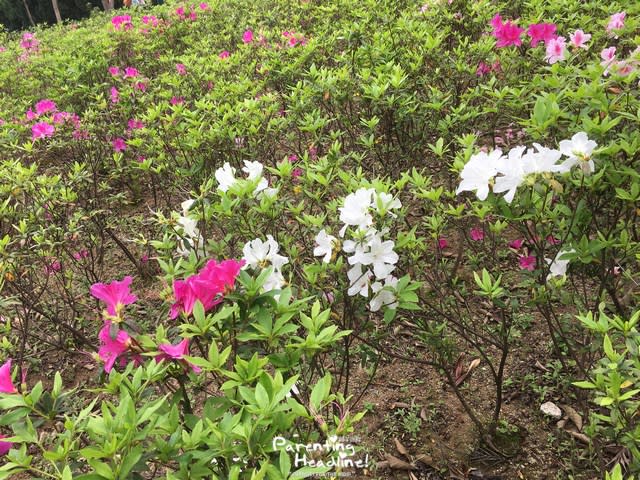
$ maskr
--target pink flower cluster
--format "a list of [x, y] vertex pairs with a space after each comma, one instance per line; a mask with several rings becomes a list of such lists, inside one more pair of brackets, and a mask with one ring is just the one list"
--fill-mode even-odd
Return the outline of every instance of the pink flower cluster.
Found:
[[113, 26], [116, 31], [123, 30], [129, 30], [133, 28], [133, 24], [131, 20], [131, 15], [120, 15], [112, 18], [111, 22]]
[[20, 47], [24, 49], [27, 52], [37, 52], [39, 48], [39, 40], [35, 36], [35, 34], [29, 32], [25, 32], [22, 37], [20, 44]]
[[481, 77], [485, 76], [492, 72], [498, 73], [502, 71], [500, 62], [497, 60], [492, 64], [490, 65], [482, 61], [480, 61], [476, 70], [476, 76]]
[[623, 77], [628, 75], [640, 67], [640, 47], [638, 47], [631, 53], [627, 59], [617, 59], [617, 48], [613, 45], [612, 47], [608, 47], [602, 50], [600, 55], [602, 60], [601, 64], [605, 69], [603, 73], [604, 76], [608, 76], [610, 72], [612, 72]]
[[[32, 125], [32, 141], [53, 136], [55, 132], [55, 128], [53, 124], [58, 125], [69, 123], [73, 125], [75, 132], [80, 128], [80, 119], [76, 114], [64, 111], [57, 111], [57, 107], [55, 102], [49, 99], [43, 99], [35, 104], [35, 111], [30, 108], [25, 115], [27, 120], [40, 120]], [[44, 120], [41, 118], [46, 115], [48, 117]]]
[[[184, 20], [188, 19], [192, 21], [198, 20], [197, 19], [196, 7], [194, 5], [190, 5], [188, 14], [184, 6], [180, 6], [175, 9], [175, 13], [180, 20]], [[205, 11], [208, 9], [208, 5], [205, 3], [200, 3], [199, 9]]]
[[174, 319], [182, 313], [190, 315], [196, 302], [200, 300], [206, 312], [222, 301], [225, 292], [234, 288], [236, 278], [244, 264], [243, 260], [225, 260], [218, 264], [215, 260], [210, 260], [200, 272], [189, 277], [184, 280], [174, 280], [173, 287], [175, 302], [171, 307], [170, 318]]
[[290, 47], [294, 47], [297, 45], [306, 45], [307, 39], [303, 36], [305, 35], [297, 34], [294, 32], [285, 31], [281, 35], [287, 39], [287, 45]]

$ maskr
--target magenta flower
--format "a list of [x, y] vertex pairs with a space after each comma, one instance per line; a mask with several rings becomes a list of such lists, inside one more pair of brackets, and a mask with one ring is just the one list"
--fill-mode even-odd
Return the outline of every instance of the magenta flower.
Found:
[[60, 272], [62, 267], [60, 262], [59, 261], [54, 259], [55, 260], [51, 260], [48, 264], [46, 264], [44, 268], [45, 274], [50, 275], [55, 273]]
[[[7, 454], [12, 447], [14, 445], [10, 442], [2, 441], [0, 440], [0, 456], [3, 456]], [[8, 438], [8, 437], [4, 435], [0, 435], [0, 439], [6, 438]]]
[[520, 36], [525, 30], [510, 21], [506, 21], [499, 29], [494, 30], [493, 34], [497, 41], [496, 46], [499, 48], [511, 46], [520, 46], [522, 43]]
[[219, 58], [224, 59], [228, 58], [230, 56], [230, 52], [226, 50], [224, 50], [219, 54]]
[[119, 102], [119, 92], [116, 87], [111, 87], [110, 91], [111, 101], [114, 105], [115, 104]]
[[50, 137], [54, 134], [55, 130], [54, 126], [46, 122], [38, 122], [32, 126], [32, 140], [36, 140], [41, 138]]
[[552, 245], [557, 245], [561, 243], [561, 240], [557, 238], [552, 235], [548, 235], [546, 239], [547, 242]]
[[184, 98], [182, 97], [173, 96], [170, 101], [170, 104], [173, 105], [183, 104], [184, 102]]
[[476, 76], [481, 77], [485, 76], [491, 72], [491, 66], [487, 64], [481, 61], [481, 63], [480, 61], [476, 70]]
[[0, 368], [0, 393], [8, 393], [10, 394], [17, 393], [17, 390], [14, 385], [12, 381], [11, 374], [11, 359], [8, 359]]
[[184, 19], [185, 13], [184, 7], [180, 6], [181, 7], [176, 8], [175, 12], [177, 16], [181, 18], [182, 19]]
[[530, 271], [534, 271], [536, 266], [536, 257], [534, 256], [521, 256], [519, 259], [519, 265], [521, 269], [524, 269]]
[[124, 70], [124, 77], [135, 78], [139, 75], [139, 71], [136, 68], [132, 67], [126, 67]]
[[32, 109], [29, 109], [26, 113], [25, 115], [27, 120], [32, 120], [36, 118], [37, 118], [37, 116], [35, 112], [34, 113]]
[[186, 75], [187, 73], [186, 66], [183, 64], [180, 63], [176, 64], [176, 69], [179, 75]]
[[168, 344], [161, 344], [157, 347], [159, 351], [163, 352], [154, 359], [158, 362], [165, 360], [176, 360], [181, 361], [189, 365], [195, 373], [200, 373], [202, 369], [188, 362], [183, 357], [189, 355], [189, 339], [184, 339], [176, 345]]
[[303, 173], [303, 169], [297, 167], [293, 169], [291, 173], [292, 177], [295, 179], [299, 178]]
[[119, 317], [121, 311], [124, 306], [135, 302], [137, 298], [134, 294], [130, 293], [130, 287], [132, 280], [132, 276], [127, 276], [121, 281], [114, 281], [108, 284], [100, 283], [93, 284], [90, 289], [91, 295], [100, 300], [106, 303], [106, 310], [109, 315], [115, 317]]
[[555, 24], [551, 23], [540, 23], [538, 24], [532, 24], [527, 28], [527, 33], [531, 38], [530, 43], [532, 47], [536, 47], [538, 43], [543, 42], [546, 44], [552, 39], [556, 38], [556, 34], [557, 28]]
[[496, 14], [492, 19], [490, 22], [490, 24], [494, 30], [497, 30], [503, 26], [503, 22], [500, 14]]
[[105, 362], [104, 369], [106, 373], [110, 372], [117, 358], [127, 352], [131, 344], [131, 339], [129, 335], [125, 330], [119, 329], [115, 339], [112, 338], [110, 333], [112, 325], [111, 321], [107, 320], [99, 333], [99, 340], [102, 342], [98, 354], [100, 359]]
[[209, 7], [207, 3], [203, 2], [201, 2], [199, 6], [201, 10], [207, 10]]
[[88, 258], [89, 254], [88, 250], [84, 249], [77, 252], [73, 253], [73, 258], [77, 260], [81, 260], [87, 258]]
[[119, 73], [119, 67], [115, 66], [110, 66], [108, 69], [109, 73], [113, 76], [117, 76]]
[[197, 15], [196, 12], [192, 11], [191, 11], [189, 15], [190, 20], [195, 21], [197, 19]]
[[517, 239], [508, 243], [508, 245], [511, 249], [518, 250], [522, 247], [524, 243], [524, 239]]
[[438, 239], [438, 248], [442, 250], [448, 247], [448, 242], [445, 237], [441, 237], [439, 238]]
[[146, 91], [147, 85], [146, 83], [141, 81], [142, 82], [136, 82], [134, 86], [135, 89], [144, 92]]
[[140, 129], [144, 128], [144, 124], [142, 121], [134, 119], [130, 119], [128, 122], [128, 126], [130, 130]]
[[125, 140], [119, 137], [112, 141], [112, 145], [115, 152], [122, 152], [126, 150], [127, 146]]
[[624, 28], [624, 21], [626, 16], [626, 12], [622, 11], [623, 12], [614, 13], [610, 18], [607, 26], [606, 31], [610, 33], [614, 30], [618, 30]]
[[590, 47], [586, 44], [591, 38], [591, 34], [585, 34], [582, 30], [578, 29], [574, 33], [570, 35], [570, 42], [574, 47], [579, 48], [587, 49]]
[[200, 272], [183, 280], [175, 280], [173, 284], [175, 303], [171, 306], [170, 318], [175, 319], [181, 312], [190, 315], [196, 302], [200, 300], [206, 312], [221, 302], [226, 291], [234, 288], [236, 278], [245, 261], [226, 260], [218, 264], [215, 260], [210, 260]]
[[246, 30], [243, 35], [242, 37], [242, 41], [246, 44], [253, 42], [254, 36], [252, 30]]
[[482, 229], [475, 227], [477, 228], [472, 228], [470, 231], [470, 238], [474, 241], [482, 241], [484, 238], [484, 232]]
[[52, 111], [55, 111], [57, 108], [55, 102], [49, 99], [45, 99], [40, 101], [35, 105], [36, 113], [39, 115]]
[[115, 30], [120, 30], [122, 27], [126, 30], [130, 30], [133, 26], [131, 22], [131, 16], [127, 15], [119, 15], [121, 16], [116, 16], [112, 18], [112, 24]]
[[547, 60], [549, 64], [553, 64], [557, 62], [565, 59], [566, 55], [566, 41], [564, 37], [560, 36], [555, 38], [548, 41], [546, 45], [546, 53], [545, 60]]

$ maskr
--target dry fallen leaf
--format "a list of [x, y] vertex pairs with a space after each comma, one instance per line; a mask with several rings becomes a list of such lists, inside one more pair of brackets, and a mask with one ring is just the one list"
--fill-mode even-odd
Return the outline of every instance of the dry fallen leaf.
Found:
[[577, 411], [570, 406], [566, 405], [562, 405], [562, 408], [567, 416], [573, 423], [576, 427], [579, 432], [582, 432], [583, 422], [581, 416], [577, 412]]
[[397, 470], [406, 470], [408, 471], [417, 469], [416, 467], [407, 462], [404, 461], [394, 456], [389, 454], [385, 454], [385, 457], [389, 464], [390, 468]]
[[394, 441], [396, 449], [400, 454], [407, 458], [409, 458], [409, 456], [408, 452], [406, 448], [398, 439], [394, 437]]

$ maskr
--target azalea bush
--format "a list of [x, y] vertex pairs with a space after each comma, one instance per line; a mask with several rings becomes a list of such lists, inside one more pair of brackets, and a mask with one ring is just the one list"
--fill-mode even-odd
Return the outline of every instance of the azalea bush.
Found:
[[[393, 361], [410, 362], [427, 377], [436, 377], [457, 398], [483, 444], [499, 450], [509, 378], [533, 328], [545, 332], [550, 360], [557, 361], [566, 388], [554, 394], [588, 415], [593, 470], [608, 470], [610, 461], [637, 471], [638, 444], [633, 413], [637, 399], [634, 305], [638, 298], [638, 83], [637, 6], [628, 4], [461, 1], [302, 3], [233, 0], [228, 2], [169, 2], [162, 6], [96, 15], [80, 24], [0, 36], [0, 136], [0, 260], [1, 312], [8, 334], [1, 346], [0, 421], [8, 462], [0, 471], [58, 478], [218, 478], [289, 477], [295, 470], [270, 442], [278, 434], [312, 442], [351, 432], [379, 367]], [[104, 373], [72, 391], [64, 375], [44, 383], [32, 382], [27, 360], [50, 351], [86, 352]]]

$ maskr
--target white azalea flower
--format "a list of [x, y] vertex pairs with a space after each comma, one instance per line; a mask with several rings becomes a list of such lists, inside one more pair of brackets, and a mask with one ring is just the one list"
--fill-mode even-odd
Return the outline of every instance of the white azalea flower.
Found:
[[356, 226], [363, 229], [369, 226], [373, 223], [373, 219], [370, 213], [370, 209], [373, 201], [374, 189], [365, 189], [361, 188], [355, 192], [348, 195], [344, 200], [344, 206], [339, 208], [340, 212], [340, 220], [345, 224], [343, 228], [340, 232], [340, 236], [343, 236], [347, 226]]
[[590, 140], [585, 132], [579, 132], [572, 136], [571, 140], [562, 140], [560, 143], [560, 152], [568, 158], [563, 164], [568, 170], [580, 161], [581, 163], [581, 167], [585, 173], [593, 173], [595, 170], [595, 166], [591, 156], [593, 151], [597, 146], [597, 142]]
[[559, 251], [554, 260], [547, 258], [544, 259], [550, 266], [550, 270], [546, 280], [548, 281], [554, 277], [561, 277], [566, 275], [566, 271], [569, 264], [571, 260], [561, 260], [562, 256], [569, 253], [573, 253], [576, 251], [573, 249]]
[[263, 169], [264, 168], [263, 164], [257, 161], [250, 161], [244, 160], [243, 162], [245, 166], [241, 170], [247, 173], [247, 180], [255, 180], [262, 177]]
[[263, 241], [258, 238], [246, 243], [243, 248], [243, 257], [246, 263], [245, 267], [258, 268], [265, 268], [269, 266], [273, 266], [275, 270], [279, 271], [281, 267], [289, 262], [288, 258], [278, 254], [279, 246], [271, 235], [267, 235], [267, 240]]
[[395, 218], [395, 214], [392, 213], [391, 210], [398, 209], [402, 207], [400, 200], [395, 198], [390, 194], [382, 192], [376, 194], [376, 198], [375, 205], [377, 210], [380, 214], [388, 212]]
[[223, 192], [227, 192], [236, 181], [235, 174], [236, 170], [227, 162], [223, 165], [224, 166], [217, 169], [214, 175], [219, 184], [219, 189]]
[[396, 288], [398, 283], [398, 279], [392, 276], [385, 278], [385, 282], [384, 286], [381, 282], [376, 282], [371, 285], [371, 289], [374, 294], [370, 302], [370, 310], [373, 312], [379, 311], [381, 307], [385, 306], [387, 308], [392, 309], [396, 309], [398, 305], [396, 295]]
[[530, 148], [523, 158], [527, 166], [527, 170], [531, 173], [537, 173], [554, 172], [563, 173], [570, 170], [561, 164], [557, 164], [557, 161], [561, 158], [562, 154], [560, 151], [547, 148], [537, 143], [534, 143], [535, 151]]
[[472, 156], [463, 169], [460, 175], [462, 180], [456, 191], [456, 194], [466, 191], [476, 191], [476, 195], [478, 199], [483, 200], [487, 198], [489, 191], [489, 184], [492, 178], [496, 175], [498, 162], [502, 157], [502, 152], [499, 148], [488, 154], [481, 152]]
[[356, 264], [346, 273], [350, 282], [350, 286], [347, 292], [349, 296], [353, 296], [359, 294], [366, 298], [368, 296], [369, 284], [373, 274], [368, 269], [363, 272], [361, 264]]
[[181, 206], [183, 213], [184, 216], [187, 216], [189, 210], [195, 201], [194, 199], [187, 199], [181, 203]]
[[330, 263], [333, 251], [333, 247], [337, 239], [333, 236], [328, 234], [323, 228], [317, 235], [315, 241], [317, 245], [313, 252], [314, 256], [323, 256], [323, 263]]
[[496, 162], [496, 171], [503, 175], [495, 177], [495, 183], [493, 189], [494, 193], [499, 193], [507, 191], [507, 193], [504, 197], [507, 203], [511, 203], [518, 187], [523, 181], [528, 172], [527, 163], [523, 158], [523, 154], [526, 148], [525, 146], [520, 146], [512, 149], [509, 153], [507, 157], [503, 157]]
[[263, 284], [263, 288], [264, 292], [268, 292], [274, 290], [280, 290], [286, 283], [281, 271], [274, 268]]

